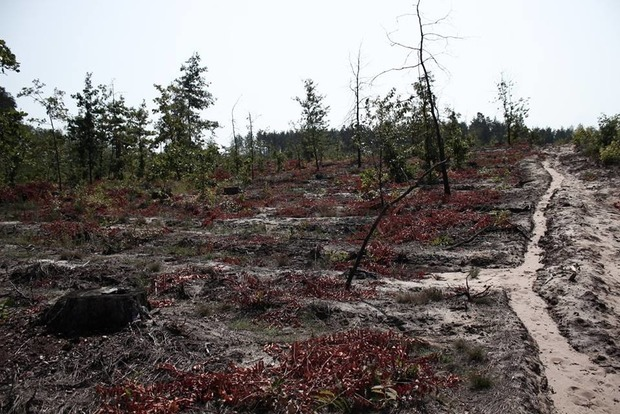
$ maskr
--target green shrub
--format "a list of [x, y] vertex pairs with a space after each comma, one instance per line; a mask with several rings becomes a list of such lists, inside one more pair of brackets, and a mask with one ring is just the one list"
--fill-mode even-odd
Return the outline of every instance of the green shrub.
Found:
[[470, 384], [470, 388], [477, 391], [490, 389], [493, 385], [492, 379], [487, 375], [483, 373], [472, 373], [469, 377]]
[[620, 164], [620, 141], [612, 141], [609, 145], [605, 147], [600, 149], [600, 159], [603, 164], [607, 165], [616, 164]]

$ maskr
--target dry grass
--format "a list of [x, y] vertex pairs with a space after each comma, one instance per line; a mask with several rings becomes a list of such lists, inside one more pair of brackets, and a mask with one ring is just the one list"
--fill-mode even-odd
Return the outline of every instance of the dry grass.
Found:
[[433, 287], [429, 288], [426, 288], [416, 292], [402, 292], [397, 295], [395, 299], [397, 303], [404, 304], [424, 305], [433, 302], [438, 302], [444, 299], [444, 295], [442, 289]]

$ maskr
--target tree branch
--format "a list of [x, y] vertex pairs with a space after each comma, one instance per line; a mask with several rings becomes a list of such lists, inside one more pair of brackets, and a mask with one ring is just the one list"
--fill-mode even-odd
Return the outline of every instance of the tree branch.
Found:
[[423, 173], [412, 185], [399, 196], [384, 206], [373, 223], [362, 244], [357, 254], [356, 260], [353, 266], [350, 270], [345, 286], [347, 290], [351, 288], [352, 281], [366, 251], [366, 248], [371, 238], [379, 224], [388, 211], [411, 193], [416, 188], [422, 183], [426, 176], [427, 176], [437, 167], [445, 164], [448, 160], [444, 160], [434, 165]]

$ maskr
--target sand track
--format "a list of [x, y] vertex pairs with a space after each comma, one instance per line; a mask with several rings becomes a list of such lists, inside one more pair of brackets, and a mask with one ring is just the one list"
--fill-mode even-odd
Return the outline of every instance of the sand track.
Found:
[[[598, 235], [593, 237], [583, 237], [577, 240], [564, 240], [564, 244], [576, 244], [589, 251], [599, 253], [594, 255], [602, 265], [602, 272], [609, 284], [617, 284], [620, 279], [618, 271], [619, 256], [617, 240], [611, 232], [603, 230], [617, 219], [585, 190], [579, 179], [574, 176], [566, 176], [555, 169], [548, 160], [543, 165], [552, 178], [551, 184], [537, 206], [533, 218], [534, 227], [532, 236], [522, 265], [515, 269], [486, 269], [481, 272], [479, 283], [500, 286], [507, 290], [514, 310], [538, 345], [555, 406], [559, 413], [568, 414], [595, 413], [620, 413], [620, 375], [592, 362], [590, 355], [577, 351], [561, 330], [549, 311], [551, 307], [532, 287], [539, 271], [544, 271], [543, 258], [545, 253], [539, 242], [547, 231], [547, 218], [556, 215], [562, 206], [556, 203], [551, 207], [550, 200], [562, 189], [570, 188], [591, 212], [584, 217], [573, 214], [573, 221], [583, 220], [582, 228], [583, 234]], [[618, 320], [615, 310], [620, 299], [608, 288], [605, 307], [611, 309], [613, 319]], [[566, 277], [560, 283], [567, 283]], [[576, 288], [586, 291], [586, 287]], [[586, 264], [576, 268], [590, 266]], [[570, 265], [563, 264], [563, 269]], [[573, 331], [572, 336], [579, 335]]]

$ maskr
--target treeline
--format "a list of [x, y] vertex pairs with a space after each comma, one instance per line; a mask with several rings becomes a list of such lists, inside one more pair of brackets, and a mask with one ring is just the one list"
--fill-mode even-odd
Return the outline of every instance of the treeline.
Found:
[[[413, 173], [410, 159], [418, 158], [422, 167], [438, 162], [439, 158], [428, 92], [421, 79], [414, 85], [414, 94], [403, 96], [393, 90], [384, 96], [357, 100], [354, 121], [337, 129], [329, 128], [325, 120], [329, 110], [312, 79], [304, 81], [305, 95], [297, 98], [301, 114], [296, 127], [288, 131], [254, 131], [250, 114], [248, 131], [245, 135], [235, 133], [228, 148], [220, 148], [212, 138], [219, 123], [203, 118], [202, 113], [214, 103], [199, 55], [194, 53], [180, 68], [180, 75], [168, 85], [155, 85], [158, 95], [154, 100], [155, 108], [149, 112], [145, 101], [138, 107], [130, 106], [111, 86], [94, 84], [91, 73], [86, 74], [83, 90], [70, 95], [77, 105], [77, 114], [68, 113], [64, 101], [65, 93], [57, 89], [48, 94], [44, 83], [34, 79], [32, 86], [23, 88], [18, 95], [31, 98], [44, 108], [46, 119], [26, 123], [27, 115], [18, 108], [15, 99], [0, 86], [0, 185], [13, 185], [24, 182], [46, 181], [55, 183], [59, 190], [102, 179], [143, 181], [184, 180], [201, 190], [223, 179], [252, 180], [256, 171], [268, 164], [278, 171], [288, 164], [299, 168], [309, 166], [320, 170], [325, 159], [349, 159], [361, 166], [371, 160], [373, 168], [397, 181], [408, 179]], [[540, 144], [571, 140], [573, 129], [528, 129], [525, 125], [526, 109], [506, 100], [503, 120], [491, 119], [481, 113], [468, 122], [461, 120], [460, 115], [449, 109], [442, 114], [440, 126], [446, 153], [452, 168], [458, 168], [466, 159], [468, 153], [474, 146], [510, 143], [518, 141]], [[0, 41], [1, 71], [19, 71], [19, 63], [4, 41]], [[607, 138], [601, 138], [601, 144], [608, 142]]]
[[[492, 119], [479, 112], [469, 123], [459, 120], [458, 125], [463, 135], [468, 137], [473, 147], [479, 146], [500, 145], [506, 143], [506, 129], [504, 123], [496, 119]], [[259, 131], [256, 136], [258, 146], [265, 155], [272, 155], [278, 152], [291, 154], [292, 143], [299, 143], [302, 139], [302, 134], [299, 130], [290, 129], [285, 131]], [[571, 141], [575, 131], [572, 127], [559, 129], [534, 127], [528, 130], [527, 142], [538, 145], [557, 143], [567, 143]], [[337, 143], [331, 152], [336, 156], [351, 156], [356, 153], [357, 146], [354, 126], [343, 126], [339, 129], [329, 129], [327, 133], [330, 141]]]

